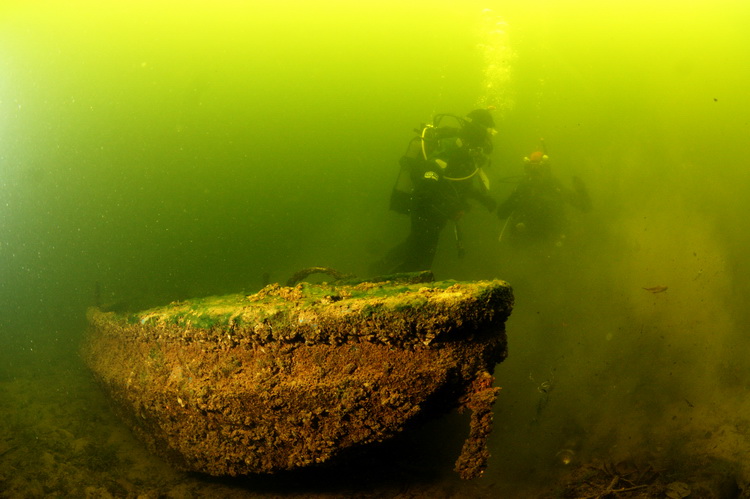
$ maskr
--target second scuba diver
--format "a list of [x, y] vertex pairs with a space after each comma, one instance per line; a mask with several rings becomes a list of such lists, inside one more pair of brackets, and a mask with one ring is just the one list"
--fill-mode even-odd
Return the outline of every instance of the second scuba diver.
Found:
[[591, 201], [582, 180], [576, 176], [572, 178], [573, 189], [568, 188], [552, 174], [549, 156], [543, 152], [543, 146], [541, 151], [536, 151], [524, 158], [524, 175], [515, 189], [506, 200], [499, 205], [497, 212], [498, 217], [505, 221], [499, 237], [500, 241], [527, 247], [531, 245], [550, 246], [561, 246], [566, 238], [567, 224], [565, 213], [566, 204], [585, 212], [591, 210]]

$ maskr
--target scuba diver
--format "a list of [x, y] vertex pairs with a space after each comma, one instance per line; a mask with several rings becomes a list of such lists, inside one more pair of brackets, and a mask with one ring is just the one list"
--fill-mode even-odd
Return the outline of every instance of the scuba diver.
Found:
[[542, 148], [524, 158], [524, 174], [517, 186], [507, 199], [498, 206], [497, 214], [500, 219], [505, 221], [499, 237], [500, 243], [507, 239], [510, 244], [527, 246], [536, 244], [543, 247], [561, 247], [566, 237], [567, 221], [565, 214], [566, 204], [587, 213], [591, 208], [591, 201], [583, 181], [577, 177], [572, 178], [573, 189], [568, 188], [552, 174], [549, 156], [545, 152], [543, 141]]
[[410, 216], [411, 230], [406, 240], [392, 249], [370, 269], [376, 274], [385, 274], [426, 270], [431, 268], [438, 244], [440, 234], [449, 221], [455, 221], [454, 232], [460, 257], [464, 253], [458, 221], [469, 207], [466, 200], [473, 199], [483, 204], [490, 211], [494, 211], [497, 203], [488, 195], [489, 181], [483, 169], [490, 164], [489, 156], [493, 150], [492, 137], [495, 133], [494, 122], [489, 109], [475, 109], [463, 117], [447, 114], [436, 115], [432, 124], [423, 125], [417, 136], [410, 141], [404, 154], [400, 159], [400, 172], [391, 194], [390, 209]]

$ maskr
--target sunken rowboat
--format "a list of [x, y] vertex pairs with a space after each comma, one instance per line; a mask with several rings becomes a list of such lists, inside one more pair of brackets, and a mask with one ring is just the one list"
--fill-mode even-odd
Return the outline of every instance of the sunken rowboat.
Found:
[[506, 356], [505, 322], [513, 307], [512, 287], [502, 281], [453, 282], [449, 281], [408, 283], [390, 280], [343, 285], [299, 283], [293, 286], [269, 285], [253, 295], [239, 294], [177, 302], [133, 314], [118, 314], [93, 308], [88, 311], [90, 327], [82, 348], [82, 356], [112, 401], [117, 412], [150, 449], [179, 468], [218, 476], [279, 472], [333, 461], [350, 451], [390, 438], [414, 423], [455, 408], [471, 409], [471, 428], [455, 467], [464, 479], [479, 476], [487, 465], [487, 438], [492, 426], [492, 407], [497, 395], [492, 372]]

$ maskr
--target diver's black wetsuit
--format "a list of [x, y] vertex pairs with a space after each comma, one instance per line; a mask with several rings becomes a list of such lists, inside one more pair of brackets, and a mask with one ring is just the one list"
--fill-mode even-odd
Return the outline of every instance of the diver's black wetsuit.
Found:
[[573, 177], [574, 189], [567, 188], [563, 183], [551, 174], [547, 165], [542, 170], [525, 176], [507, 199], [499, 205], [497, 213], [500, 219], [507, 219], [504, 237], [510, 244], [526, 246], [530, 244], [539, 244], [546, 245], [560, 241], [567, 229], [566, 204], [585, 212], [591, 210], [591, 202], [582, 181], [577, 177]]
[[495, 202], [486, 192], [479, 179], [479, 169], [487, 157], [479, 157], [477, 152], [469, 147], [463, 146], [442, 153], [426, 161], [422, 155], [404, 155], [400, 161], [402, 174], [408, 174], [412, 188], [410, 192], [399, 191], [395, 187], [391, 199], [391, 209], [403, 213], [408, 213], [411, 218], [411, 230], [406, 240], [389, 251], [385, 257], [374, 266], [375, 273], [393, 273], [429, 270], [433, 262], [441, 232], [449, 220], [458, 220], [468, 207], [467, 199], [473, 198], [485, 204], [490, 210], [494, 209]]

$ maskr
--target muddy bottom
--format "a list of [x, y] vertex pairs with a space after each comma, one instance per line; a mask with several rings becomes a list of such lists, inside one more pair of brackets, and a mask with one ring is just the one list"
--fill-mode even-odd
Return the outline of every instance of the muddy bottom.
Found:
[[656, 445], [626, 456], [613, 457], [611, 453], [579, 450], [566, 465], [564, 454], [548, 456], [554, 463], [522, 459], [520, 449], [503, 444], [510, 431], [502, 424], [491, 441], [491, 462], [483, 478], [462, 481], [451, 468], [466, 436], [468, 415], [450, 414], [362, 453], [349, 455], [343, 464], [265, 476], [221, 479], [177, 471], [150, 453], [113, 414], [105, 398], [72, 348], [5, 354], [0, 372], [0, 497], [101, 497], [348, 498], [352, 497], [455, 498], [697, 498], [728, 498], [749, 497], [747, 450], [749, 446], [746, 398], [725, 399], [726, 408], [689, 409], [695, 414], [684, 427], [685, 437], [670, 447]]

